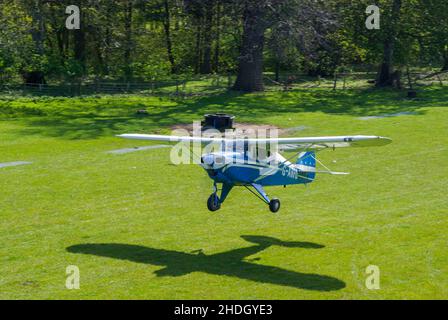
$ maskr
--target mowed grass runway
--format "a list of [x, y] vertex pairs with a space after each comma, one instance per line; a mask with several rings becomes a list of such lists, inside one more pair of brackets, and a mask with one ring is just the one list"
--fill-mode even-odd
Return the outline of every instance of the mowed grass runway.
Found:
[[[334, 299], [383, 299], [448, 298], [448, 165], [448, 89], [426, 88], [415, 101], [404, 100], [400, 92], [353, 89], [334, 93], [327, 90], [313, 89], [243, 95], [227, 93], [208, 97], [179, 100], [139, 96], [105, 96], [78, 98], [20, 98], [8, 96], [0, 97], [0, 162], [31, 161], [30, 165], [0, 168], [0, 299]], [[268, 194], [281, 198], [282, 206], [278, 214], [272, 214], [265, 205], [244, 189], [235, 188], [219, 211], [212, 213], [207, 210], [206, 201], [211, 191], [211, 182], [201, 168], [193, 165], [175, 166], [169, 162], [170, 149], [154, 149], [125, 154], [107, 154], [110, 150], [148, 145], [143, 142], [121, 140], [113, 135], [129, 132], [170, 133], [169, 126], [201, 119], [203, 114], [216, 111], [234, 113], [238, 121], [277, 125], [283, 128], [302, 128], [292, 136], [355, 134], [381, 135], [393, 138], [393, 143], [385, 147], [362, 149], [343, 149], [319, 152], [318, 157], [334, 170], [352, 172], [349, 176], [318, 175], [315, 182], [306, 187], [302, 186], [267, 188]], [[80, 290], [66, 290], [66, 268], [71, 264], [80, 268]], [[380, 268], [380, 290], [366, 289], [366, 269], [371, 264]], [[139, 117], [134, 114], [136, 109], [148, 109], [149, 117]], [[398, 116], [360, 119], [362, 117], [398, 113]]]

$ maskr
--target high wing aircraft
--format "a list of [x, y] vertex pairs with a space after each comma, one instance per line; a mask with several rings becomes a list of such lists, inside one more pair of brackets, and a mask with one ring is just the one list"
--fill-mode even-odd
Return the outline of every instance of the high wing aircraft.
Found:
[[[317, 173], [324, 173], [336, 175], [343, 175], [348, 173], [331, 171], [316, 158], [316, 151], [327, 149], [333, 149], [341, 147], [360, 147], [381, 146], [389, 144], [393, 141], [387, 137], [358, 135], [350, 136], [304, 137], [294, 138], [232, 138], [196, 136], [180, 136], [137, 134], [122, 134], [117, 137], [129, 139], [159, 141], [189, 145], [196, 144], [212, 146], [208, 151], [201, 152], [199, 165], [203, 167], [213, 181], [213, 191], [207, 202], [207, 206], [210, 211], [218, 211], [234, 186], [242, 186], [246, 188], [267, 204], [272, 212], [277, 212], [280, 208], [280, 201], [276, 198], [270, 199], [264, 190], [262, 186], [282, 186], [300, 184], [307, 184], [313, 182]], [[287, 159], [281, 155], [280, 151], [294, 151], [294, 156]], [[316, 163], [320, 163], [326, 170], [316, 170]], [[223, 185], [218, 196], [218, 184]], [[295, 163], [289, 161], [296, 157]]]

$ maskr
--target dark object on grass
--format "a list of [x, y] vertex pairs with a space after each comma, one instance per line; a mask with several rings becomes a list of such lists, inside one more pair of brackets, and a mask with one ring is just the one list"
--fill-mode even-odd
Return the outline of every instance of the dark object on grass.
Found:
[[28, 86], [34, 86], [45, 85], [46, 83], [45, 77], [43, 72], [39, 71], [34, 71], [28, 72], [24, 71], [22, 72], [22, 76], [24, 83]]
[[148, 111], [144, 109], [139, 109], [141, 110], [137, 110], [136, 113], [136, 114], [140, 116], [144, 116], [148, 115]]
[[392, 87], [398, 89], [402, 89], [401, 76], [401, 74], [399, 70], [397, 70], [387, 76], [383, 73], [381, 73], [381, 77], [377, 79], [376, 80], [375, 85], [378, 87]]
[[286, 91], [292, 90], [293, 87], [292, 86], [294, 82], [296, 79], [296, 77], [294, 76], [288, 76], [287, 80], [284, 83], [284, 85], [283, 90]]
[[407, 98], [413, 99], [417, 97], [417, 92], [414, 90], [409, 90], [407, 93]]
[[221, 113], [217, 113], [213, 114], [205, 114], [204, 119], [201, 123], [202, 128], [203, 130], [212, 129], [216, 129], [220, 131], [221, 132], [225, 131], [227, 129], [234, 129], [233, 126], [233, 121], [235, 117], [232, 115]]

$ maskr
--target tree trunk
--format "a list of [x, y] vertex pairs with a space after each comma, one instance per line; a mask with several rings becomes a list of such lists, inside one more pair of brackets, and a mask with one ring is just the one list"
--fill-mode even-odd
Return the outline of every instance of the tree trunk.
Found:
[[64, 39], [64, 34], [65, 30], [61, 28], [62, 29], [56, 30], [56, 36], [58, 48], [58, 51], [61, 65], [63, 65], [65, 62], [66, 56], [64, 44], [65, 44]]
[[278, 60], [275, 63], [275, 81], [278, 82], [280, 81], [280, 64]]
[[442, 71], [448, 71], [448, 59], [445, 59], [444, 65], [441, 70]]
[[102, 50], [102, 43], [101, 39], [100, 28], [99, 27], [95, 27], [92, 31], [92, 36], [95, 42], [95, 46], [94, 48], [95, 54], [97, 61], [94, 66], [95, 74], [96, 77], [101, 76], [105, 74], [106, 72]]
[[242, 46], [240, 51], [238, 73], [236, 81], [233, 87], [234, 90], [249, 92], [256, 91], [264, 91], [263, 78], [263, 59], [264, 35], [267, 28], [266, 18], [267, 8], [257, 1], [249, 0], [251, 1], [247, 1], [243, 16], [244, 21]]
[[133, 77], [132, 62], [132, 58], [131, 54], [133, 49], [133, 36], [132, 38], [133, 32], [132, 28], [133, 12], [133, 0], [127, 0], [125, 10], [125, 47], [124, 54], [125, 70], [125, 75], [126, 81], [130, 81]]
[[74, 30], [74, 56], [75, 58], [78, 62], [81, 67], [82, 71], [83, 75], [84, 74], [86, 69], [85, 64], [85, 57], [86, 59], [85, 50], [86, 45], [85, 40], [85, 34], [83, 29], [82, 28], [78, 30]]
[[175, 63], [175, 61], [172, 48], [171, 29], [171, 22], [169, 6], [168, 0], [164, 0], [164, 8], [165, 14], [164, 21], [163, 26], [164, 24], [165, 39], [168, 58], [169, 61], [171, 66], [171, 73], [175, 74], [177, 70]]
[[32, 11], [33, 27], [31, 31], [32, 38], [35, 44], [36, 51], [40, 56], [44, 56], [44, 45], [45, 31], [43, 14], [42, 1], [40, 0], [34, 0], [32, 6]]
[[448, 71], [448, 48], [444, 48], [443, 51], [443, 56], [444, 64], [441, 70], [442, 71]]
[[197, 19], [196, 34], [195, 54], [195, 66], [194, 64], [195, 70], [195, 74], [198, 74], [200, 70], [201, 64], [201, 58], [202, 54], [201, 47], [201, 28], [202, 30], [201, 19], [199, 18]]
[[381, 64], [379, 72], [378, 72], [376, 85], [380, 87], [389, 86], [393, 86], [398, 82], [399, 84], [399, 79], [397, 79], [398, 73], [393, 71], [393, 58], [394, 50], [396, 39], [398, 32], [397, 28], [400, 17], [401, 4], [401, 0], [393, 0], [391, 16], [390, 20], [390, 24], [386, 31], [386, 36], [384, 41], [383, 60]]
[[112, 42], [112, 30], [114, 23], [113, 15], [111, 6], [107, 6], [106, 9], [105, 15], [106, 21], [105, 28], [104, 43], [105, 48], [104, 49], [104, 75], [109, 75], [110, 71], [110, 62]]
[[[45, 35], [45, 29], [44, 18], [43, 13], [42, 0], [33, 0], [29, 8], [31, 12], [32, 20], [32, 28], [30, 31], [32, 39], [34, 43], [36, 53], [42, 59], [45, 53], [44, 45]], [[34, 65], [32, 66], [33, 70], [29, 72], [22, 72], [22, 76], [26, 84], [45, 84], [46, 82], [44, 72]]]
[[219, 73], [219, 65], [221, 45], [220, 43], [221, 39], [221, 3], [217, 0], [216, 7], [216, 37], [215, 42], [214, 57], [213, 66], [214, 72]]
[[[82, 23], [80, 29], [73, 30], [74, 45], [73, 50], [74, 57], [79, 64], [81, 68], [81, 73], [79, 76], [85, 75], [86, 71], [85, 61], [86, 59], [86, 49], [85, 26], [86, 24]], [[83, 21], [82, 14], [83, 16], [83, 9], [84, 7], [83, 0], [78, 0], [73, 2], [80, 8], [81, 21]]]
[[59, 17], [60, 13], [60, 6], [52, 5], [50, 7], [50, 11], [51, 25], [53, 30], [54, 30], [59, 59], [61, 65], [64, 65], [67, 57], [67, 50], [65, 38], [67, 37], [66, 33], [69, 31], [65, 27], [61, 25]]
[[390, 86], [392, 81], [391, 82], [391, 78], [393, 67], [392, 63], [394, 45], [393, 40], [389, 39], [387, 39], [384, 44], [383, 57], [383, 61], [380, 67], [380, 69], [377, 80], [377, 86]]
[[212, 38], [213, 16], [213, 0], [207, 0], [205, 6], [206, 6], [205, 11], [205, 18], [204, 22], [205, 22], [204, 28], [206, 31], [204, 34], [204, 45], [203, 58], [201, 66], [201, 70], [200, 70], [202, 74], [210, 74], [212, 71], [211, 65], [212, 51]]

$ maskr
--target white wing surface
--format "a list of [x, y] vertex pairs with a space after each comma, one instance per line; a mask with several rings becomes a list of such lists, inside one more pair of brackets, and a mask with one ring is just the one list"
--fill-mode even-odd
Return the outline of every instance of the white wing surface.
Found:
[[328, 148], [351, 147], [362, 147], [381, 146], [386, 145], [392, 142], [390, 138], [378, 136], [352, 135], [353, 136], [335, 136], [313, 137], [278, 138], [264, 138], [260, 139], [254, 138], [241, 139], [237, 138], [233, 139], [217, 138], [206, 137], [184, 136], [154, 135], [146, 134], [123, 134], [117, 136], [122, 138], [138, 140], [173, 142], [194, 142], [207, 144], [210, 143], [222, 143], [229, 144], [246, 142], [252, 144], [272, 144], [276, 143], [284, 146], [280, 148], [286, 150], [290, 150], [306, 148]]

